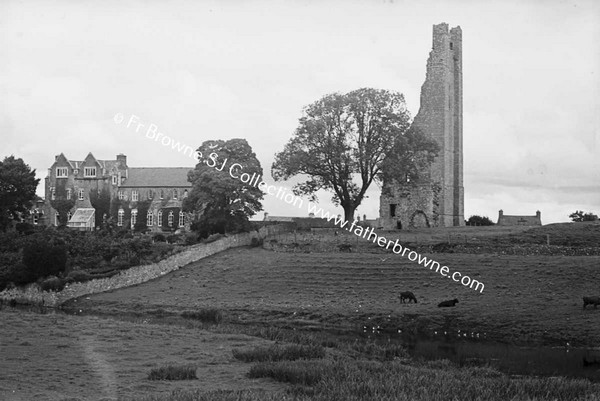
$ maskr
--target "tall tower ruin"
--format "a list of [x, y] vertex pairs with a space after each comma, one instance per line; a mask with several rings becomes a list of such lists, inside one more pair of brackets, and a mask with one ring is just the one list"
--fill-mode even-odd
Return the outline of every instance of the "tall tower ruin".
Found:
[[384, 182], [380, 202], [380, 223], [386, 229], [394, 229], [414, 227], [464, 226], [463, 148], [462, 75], [462, 32], [460, 27], [449, 29], [448, 24], [443, 23], [433, 26], [433, 44], [427, 63], [426, 78], [421, 90], [420, 109], [412, 124], [438, 143], [440, 148], [438, 155], [428, 170], [423, 172], [418, 182], [403, 184], [396, 182]]

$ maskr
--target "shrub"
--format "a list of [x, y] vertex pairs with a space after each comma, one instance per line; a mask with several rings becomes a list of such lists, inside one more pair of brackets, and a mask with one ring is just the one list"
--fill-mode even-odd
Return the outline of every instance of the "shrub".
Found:
[[233, 356], [237, 359], [246, 362], [263, 362], [272, 361], [272, 362], [284, 360], [312, 359], [323, 358], [325, 355], [324, 347], [311, 345], [305, 345], [291, 344], [286, 346], [274, 345], [270, 347], [259, 347], [249, 350], [233, 350]]
[[166, 239], [164, 235], [160, 233], [158, 233], [153, 236], [153, 241], [156, 242], [166, 242]]
[[18, 285], [23, 285], [29, 283], [34, 282], [37, 278], [28, 267], [21, 262], [20, 262], [12, 266], [6, 271], [3, 279], [5, 283], [12, 282]]
[[64, 281], [59, 278], [55, 276], [51, 276], [46, 279], [40, 282], [39, 284], [42, 291], [56, 291], [54, 292], [60, 291], [64, 288], [65, 284], [65, 281]]
[[148, 377], [149, 380], [188, 380], [197, 379], [196, 372], [196, 367], [189, 365], [178, 366], [172, 365], [168, 365], [156, 369], [152, 369]]
[[185, 245], [192, 245], [197, 243], [198, 241], [198, 235], [195, 233], [186, 233], [184, 236], [184, 241]]
[[67, 249], [65, 245], [54, 244], [43, 238], [35, 238], [26, 245], [23, 250], [23, 263], [27, 268], [29, 274], [34, 277], [33, 281], [38, 278], [45, 277], [49, 275], [57, 275], [65, 270], [67, 259]]
[[200, 309], [196, 311], [185, 311], [181, 313], [181, 316], [186, 319], [192, 319], [199, 320], [203, 322], [213, 323], [217, 324], [221, 322], [223, 318], [222, 312], [217, 309], [208, 308], [210, 309]]
[[467, 221], [466, 219], [466, 225], [471, 226], [488, 226], [495, 225], [487, 216], [471, 215]]
[[181, 236], [177, 234], [171, 234], [166, 237], [166, 242], [172, 244], [178, 243], [181, 239]]
[[35, 231], [35, 227], [30, 223], [24, 222], [22, 223], [17, 223], [15, 226], [16, 231], [21, 234], [25, 235], [29, 235], [34, 233]]
[[258, 247], [263, 245], [263, 239], [261, 238], [253, 237], [251, 240], [251, 247]]

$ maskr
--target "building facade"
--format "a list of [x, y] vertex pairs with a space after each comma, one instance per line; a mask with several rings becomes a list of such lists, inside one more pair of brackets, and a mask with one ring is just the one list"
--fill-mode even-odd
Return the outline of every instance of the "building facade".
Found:
[[462, 58], [462, 32], [460, 26], [450, 29], [446, 23], [433, 25], [433, 42], [427, 65], [426, 78], [421, 90], [420, 109], [412, 124], [439, 144], [439, 154], [427, 171], [422, 172], [419, 181], [403, 184], [398, 181], [384, 182], [380, 199], [380, 225], [385, 229], [397, 229], [417, 227], [465, 226], [464, 213], [463, 161]]
[[181, 211], [182, 202], [191, 190], [191, 184], [187, 179], [187, 173], [194, 168], [144, 168], [128, 167], [126, 155], [120, 154], [113, 160], [99, 160], [89, 153], [83, 161], [68, 160], [64, 154], [57, 155], [45, 179], [45, 224], [58, 226], [61, 220], [60, 210], [64, 210], [67, 215], [62, 217], [63, 221], [68, 221], [67, 225], [77, 226], [79, 219], [73, 218], [80, 209], [88, 214], [90, 209], [95, 209], [95, 222], [104, 222], [110, 219], [119, 227], [143, 228], [152, 231], [174, 231], [178, 229], [189, 229], [190, 217]]

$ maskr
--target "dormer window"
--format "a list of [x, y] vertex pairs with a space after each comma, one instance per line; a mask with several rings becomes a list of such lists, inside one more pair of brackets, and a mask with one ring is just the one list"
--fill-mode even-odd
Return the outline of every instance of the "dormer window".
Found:
[[84, 177], [96, 177], [96, 167], [85, 167], [84, 170]]
[[67, 178], [68, 176], [68, 168], [66, 167], [59, 167], [57, 168], [56, 169], [56, 178]]
[[173, 191], [173, 198], [175, 201], [178, 197], [178, 191], [179, 190], [175, 189]]

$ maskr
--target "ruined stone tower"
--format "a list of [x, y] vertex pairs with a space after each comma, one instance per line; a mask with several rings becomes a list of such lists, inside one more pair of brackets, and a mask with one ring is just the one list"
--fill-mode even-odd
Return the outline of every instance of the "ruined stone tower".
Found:
[[410, 185], [384, 182], [380, 202], [380, 224], [386, 229], [417, 227], [456, 226], [464, 225], [464, 204], [462, 136], [462, 32], [460, 27], [449, 29], [446, 23], [433, 25], [433, 43], [427, 64], [426, 78], [421, 90], [420, 109], [413, 122], [423, 133], [436, 140], [440, 147], [439, 153], [429, 169], [423, 172], [419, 181]]

